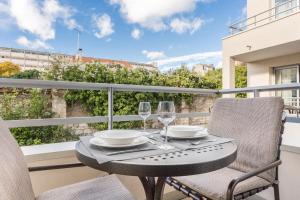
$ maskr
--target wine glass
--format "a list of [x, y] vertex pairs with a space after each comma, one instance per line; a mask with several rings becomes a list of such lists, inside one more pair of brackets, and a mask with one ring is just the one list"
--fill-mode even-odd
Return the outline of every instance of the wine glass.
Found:
[[173, 149], [174, 147], [168, 144], [167, 136], [168, 130], [168, 126], [171, 122], [175, 120], [176, 116], [174, 102], [172, 101], [162, 101], [160, 102], [159, 103], [157, 112], [158, 116], [158, 120], [165, 126], [165, 140], [164, 144], [160, 145], [159, 148], [162, 149], [166, 150]]
[[140, 117], [143, 119], [144, 123], [144, 132], [146, 129], [146, 120], [151, 114], [151, 107], [150, 102], [140, 102], [139, 105], [139, 110], [138, 112]]

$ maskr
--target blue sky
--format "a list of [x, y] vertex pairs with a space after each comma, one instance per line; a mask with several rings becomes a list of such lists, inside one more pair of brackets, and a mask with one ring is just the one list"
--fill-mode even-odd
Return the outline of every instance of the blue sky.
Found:
[[75, 29], [81, 29], [80, 44], [85, 56], [126, 60], [141, 62], [156, 62], [163, 71], [184, 63], [191, 65], [198, 63], [211, 63], [215, 65], [221, 65], [221, 39], [228, 34], [228, 24], [237, 19], [243, 17], [246, 0], [0, 0], [0, 46], [33, 49], [71, 54], [75, 54], [77, 37]]

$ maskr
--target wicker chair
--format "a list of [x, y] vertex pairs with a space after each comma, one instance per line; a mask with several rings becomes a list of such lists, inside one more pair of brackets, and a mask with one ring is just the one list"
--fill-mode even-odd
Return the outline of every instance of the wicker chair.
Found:
[[268, 97], [264, 98], [244, 99], [218, 99], [214, 105], [208, 127], [210, 133], [218, 136], [234, 138], [238, 146], [238, 152], [236, 161], [226, 168], [209, 173], [190, 176], [167, 178], [166, 182], [174, 188], [195, 199], [232, 200], [237, 200], [244, 199], [270, 187], [274, 187], [274, 192], [275, 200], [279, 200], [278, 166], [281, 164], [280, 157], [280, 153], [281, 135], [283, 132], [282, 114], [283, 110], [283, 100], [279, 97]]
[[109, 176], [98, 178], [59, 188], [43, 193], [37, 197], [34, 195], [27, 167], [22, 153], [17, 143], [10, 133], [4, 122], [0, 118], [0, 200], [95, 200], [93, 199], [102, 200], [116, 200], [114, 199], [130, 200], [134, 199], [125, 187], [119, 181], [116, 176]]

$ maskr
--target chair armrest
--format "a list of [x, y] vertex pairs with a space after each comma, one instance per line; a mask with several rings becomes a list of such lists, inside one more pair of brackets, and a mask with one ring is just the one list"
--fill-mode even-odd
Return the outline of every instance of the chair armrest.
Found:
[[258, 175], [266, 171], [276, 167], [278, 166], [283, 162], [280, 160], [278, 160], [270, 164], [245, 174], [232, 180], [229, 185], [228, 187], [227, 194], [227, 200], [232, 200], [233, 196], [233, 192], [237, 184], [250, 178]]

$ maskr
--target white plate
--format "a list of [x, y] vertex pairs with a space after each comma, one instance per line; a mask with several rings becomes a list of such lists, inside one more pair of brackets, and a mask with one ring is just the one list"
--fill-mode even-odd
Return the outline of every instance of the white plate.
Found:
[[205, 130], [204, 129], [204, 127], [200, 126], [183, 125], [177, 125], [173, 126], [169, 126], [168, 128], [168, 131], [171, 131], [173, 135], [173, 136], [186, 137], [194, 137], [194, 136], [197, 132]]
[[132, 130], [124, 130], [118, 129], [120, 130], [115, 129], [117, 130], [107, 130], [94, 133], [94, 136], [103, 140], [107, 143], [113, 145], [125, 145], [133, 143], [133, 141], [142, 135], [142, 133], [138, 131]]
[[142, 136], [136, 139], [130, 144], [110, 144], [106, 142], [102, 139], [98, 137], [94, 137], [90, 139], [90, 143], [93, 145], [100, 147], [113, 148], [125, 148], [138, 146], [144, 144], [148, 142], [150, 140], [146, 137]]
[[[202, 130], [204, 131], [199, 131], [195, 134], [192, 136], [177, 135], [177, 134], [175, 135], [171, 132], [173, 131], [168, 131], [168, 137], [172, 138], [181, 139], [197, 139], [207, 137], [209, 134], [207, 130], [207, 129]], [[162, 131], [159, 133], [163, 136], [165, 136], [165, 131]]]

